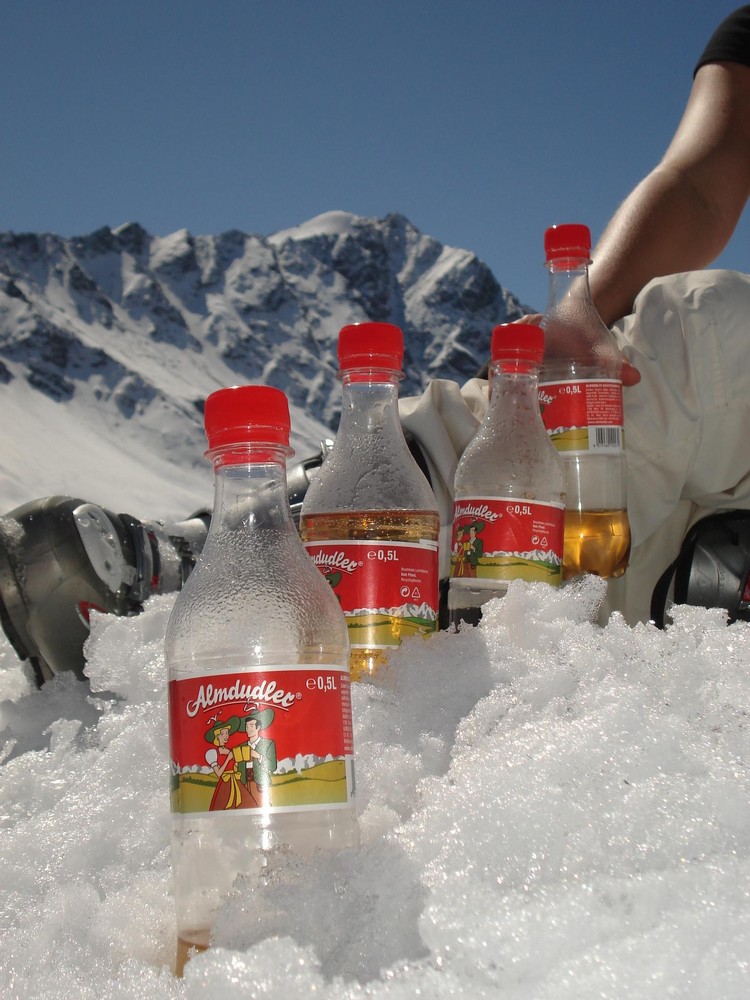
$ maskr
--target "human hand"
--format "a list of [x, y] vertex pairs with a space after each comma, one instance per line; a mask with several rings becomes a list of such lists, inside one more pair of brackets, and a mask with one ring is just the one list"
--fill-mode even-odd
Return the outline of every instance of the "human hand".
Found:
[[[621, 362], [621, 369], [620, 376], [624, 387], [633, 386], [639, 383], [641, 379], [641, 375], [637, 368], [630, 363], [620, 351], [618, 351]], [[541, 326], [543, 318], [543, 314], [527, 314], [512, 322], [523, 323]]]
[[639, 383], [641, 379], [641, 375], [638, 369], [634, 366], [623, 356], [621, 375], [622, 383], [624, 387], [633, 386]]

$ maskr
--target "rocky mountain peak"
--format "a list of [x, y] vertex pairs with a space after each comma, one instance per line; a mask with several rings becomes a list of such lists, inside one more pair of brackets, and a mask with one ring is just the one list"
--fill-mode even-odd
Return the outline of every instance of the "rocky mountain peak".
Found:
[[[199, 467], [204, 446], [199, 404], [217, 386], [262, 381], [285, 390], [297, 414], [298, 436], [306, 443], [334, 431], [341, 406], [335, 346], [341, 325], [368, 320], [392, 321], [404, 330], [406, 349], [404, 395], [419, 393], [433, 377], [463, 380], [475, 374], [487, 358], [492, 327], [526, 311], [477, 257], [469, 251], [444, 246], [397, 212], [377, 220], [335, 210], [268, 237], [232, 230], [216, 235], [194, 235], [184, 229], [165, 236], [151, 235], [137, 221], [71, 238], [48, 234], [0, 233], [0, 402], [8, 414], [43, 398], [54, 407], [56, 430], [91, 420], [101, 441], [116, 440], [121, 454], [124, 428], [151, 463]], [[23, 485], [23, 470], [11, 469], [8, 481]], [[89, 457], [74, 454], [69, 461], [85, 465]]]

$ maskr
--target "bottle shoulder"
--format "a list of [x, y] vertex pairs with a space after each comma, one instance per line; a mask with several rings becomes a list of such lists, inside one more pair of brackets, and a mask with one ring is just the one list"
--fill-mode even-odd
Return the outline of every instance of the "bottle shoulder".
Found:
[[231, 647], [253, 658], [262, 657], [272, 648], [294, 658], [301, 650], [328, 647], [345, 648], [347, 643], [346, 624], [337, 601], [326, 579], [313, 564], [295, 531], [293, 538], [266, 533], [266, 538], [225, 538], [220, 531], [209, 538], [201, 556], [177, 598], [167, 628], [166, 648], [170, 657], [195, 656], [200, 651]]
[[591, 304], [588, 308], [584, 304], [575, 308], [566, 302], [565, 309], [552, 309], [545, 314], [541, 322], [545, 335], [544, 365], [539, 381], [566, 380], [577, 378], [619, 378], [622, 364], [622, 357], [613, 332], [609, 329]]
[[490, 496], [545, 500], [551, 502], [564, 502], [566, 491], [564, 471], [556, 464], [550, 463], [531, 471], [527, 468], [518, 470], [510, 469], [506, 475], [501, 469], [497, 474], [487, 470], [486, 463], [480, 462], [475, 464], [467, 464], [456, 477], [454, 493], [456, 499], [472, 496]]
[[376, 435], [371, 438], [359, 437], [342, 440], [338, 439], [310, 484], [303, 502], [302, 514], [352, 510], [437, 510], [437, 503], [431, 487], [410, 451], [403, 436], [389, 443]]
[[515, 427], [515, 433], [503, 433], [503, 424], [484, 423], [464, 452], [457, 467], [455, 478], [455, 491], [457, 496], [479, 491], [491, 495], [547, 499], [557, 499], [565, 494], [565, 473], [562, 461], [539, 417], [531, 426]]

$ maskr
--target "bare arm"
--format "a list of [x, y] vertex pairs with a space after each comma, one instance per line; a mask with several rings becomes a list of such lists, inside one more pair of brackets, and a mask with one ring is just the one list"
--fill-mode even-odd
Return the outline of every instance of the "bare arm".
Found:
[[630, 312], [636, 295], [653, 277], [706, 267], [717, 257], [731, 236], [750, 193], [750, 68], [736, 63], [714, 63], [703, 66], [696, 75], [684, 116], [660, 164], [640, 183], [617, 210], [594, 251], [590, 273], [592, 293], [598, 310], [608, 325]]

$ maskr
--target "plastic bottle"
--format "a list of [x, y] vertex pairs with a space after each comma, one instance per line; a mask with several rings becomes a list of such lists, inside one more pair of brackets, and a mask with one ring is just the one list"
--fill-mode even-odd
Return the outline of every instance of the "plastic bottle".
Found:
[[463, 621], [475, 625], [481, 616], [481, 606], [490, 600], [504, 595], [511, 580], [543, 581], [557, 587], [562, 579], [563, 525], [565, 496], [563, 465], [544, 428], [539, 409], [538, 376], [544, 349], [544, 334], [540, 327], [529, 324], [507, 324], [496, 327], [492, 334], [488, 409], [482, 424], [459, 460], [454, 482], [454, 511], [448, 603], [452, 623], [457, 629]]
[[614, 337], [595, 309], [589, 289], [588, 266], [590, 262], [591, 236], [586, 225], [570, 224], [550, 227], [544, 235], [549, 282], [549, 302], [542, 322], [546, 344], [544, 365], [540, 381], [540, 401], [544, 423], [565, 464], [567, 497], [565, 521], [564, 573], [566, 579], [586, 572], [609, 578], [622, 575], [628, 565], [630, 538], [626, 499], [626, 468], [624, 451], [621, 358]]
[[176, 601], [167, 628], [165, 650], [169, 676], [173, 857], [178, 934], [177, 969], [180, 973], [192, 949], [208, 947], [214, 914], [238, 875], [260, 876], [268, 857], [277, 847], [305, 854], [317, 848], [355, 846], [359, 839], [353, 797], [353, 765], [348, 638], [345, 620], [329, 586], [307, 556], [291, 518], [287, 497], [285, 460], [289, 455], [289, 408], [283, 392], [265, 386], [242, 386], [215, 392], [205, 402], [205, 428], [215, 472], [215, 499], [210, 527], [202, 554]]
[[300, 531], [308, 552], [335, 590], [347, 619], [351, 646], [350, 672], [353, 680], [371, 677], [387, 664], [388, 652], [407, 636], [435, 632], [438, 624], [438, 551], [439, 513], [433, 491], [408, 448], [398, 416], [397, 385], [402, 376], [403, 336], [399, 327], [384, 323], [364, 323], [346, 326], [339, 332], [338, 351], [343, 392], [341, 420], [333, 447], [307, 491], [302, 507]]

